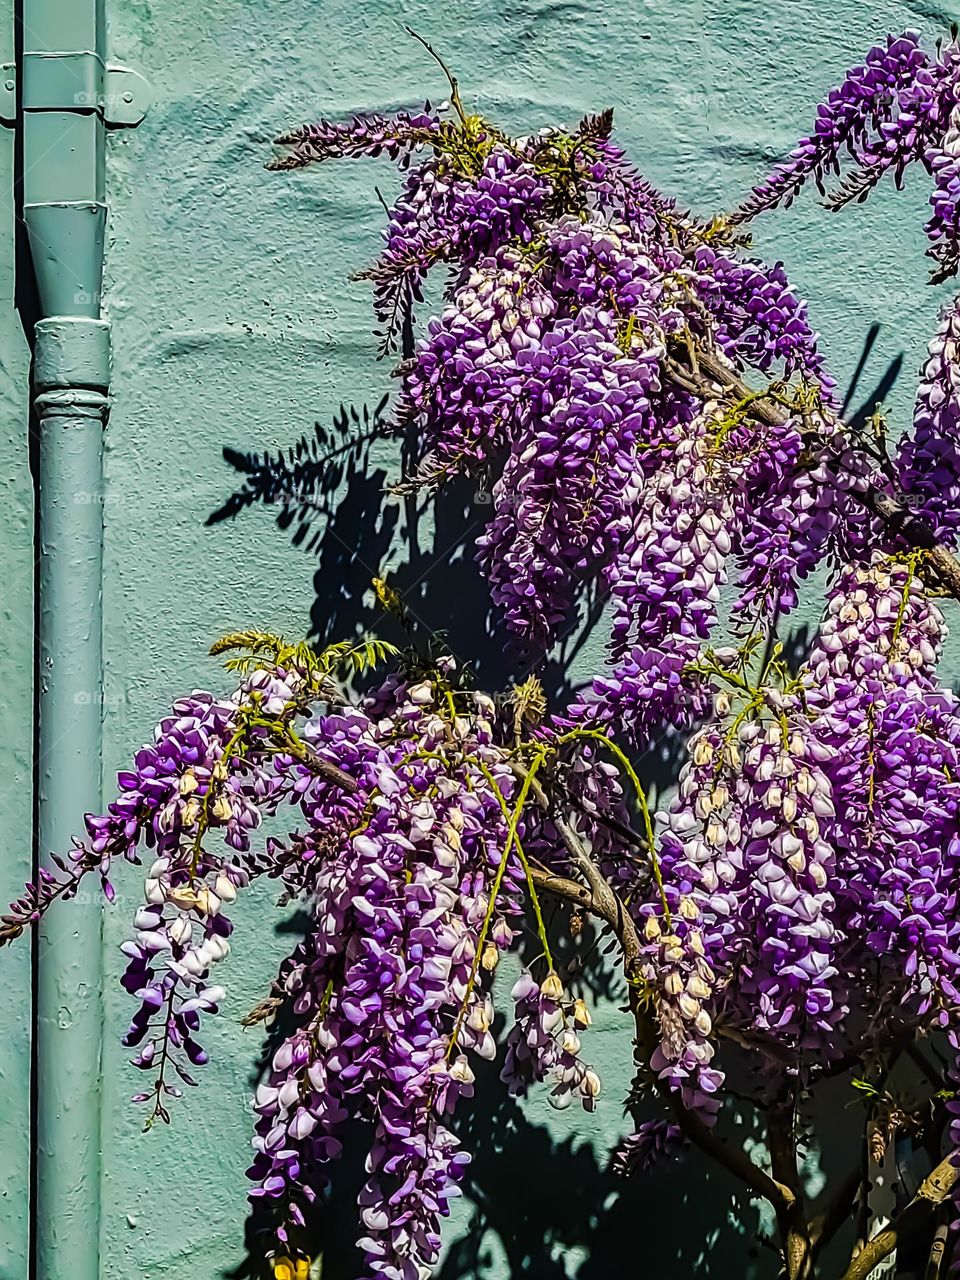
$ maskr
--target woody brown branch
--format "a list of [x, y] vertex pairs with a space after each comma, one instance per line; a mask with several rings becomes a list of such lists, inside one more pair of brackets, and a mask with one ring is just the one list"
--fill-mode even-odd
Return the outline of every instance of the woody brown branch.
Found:
[[960, 1150], [953, 1150], [926, 1178], [911, 1201], [890, 1224], [869, 1240], [851, 1262], [841, 1280], [867, 1280], [875, 1267], [887, 1257], [904, 1241], [927, 1223], [932, 1212], [944, 1203], [957, 1181]]

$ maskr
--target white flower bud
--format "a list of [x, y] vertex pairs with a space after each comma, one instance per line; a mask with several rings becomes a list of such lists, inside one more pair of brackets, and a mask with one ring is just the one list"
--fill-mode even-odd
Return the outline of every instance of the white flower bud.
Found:
[[704, 833], [704, 838], [707, 843], [716, 848], [720, 848], [726, 846], [726, 827], [714, 818], [711, 818]]
[[160, 832], [164, 833], [168, 833], [174, 828], [178, 814], [178, 806], [176, 801], [170, 801], [160, 812], [156, 820], [156, 825]]
[[158, 905], [166, 902], [166, 895], [159, 879], [153, 878], [148, 878], [145, 882], [144, 891], [146, 902]]
[[689, 1020], [693, 1020], [700, 1011], [700, 1006], [699, 1002], [687, 993], [684, 992], [680, 994], [678, 1001], [678, 1007], [683, 1017]]
[[213, 962], [218, 962], [226, 957], [230, 951], [230, 943], [219, 935], [214, 934], [205, 940], [203, 947], [210, 956]]
[[431, 682], [427, 681], [422, 681], [408, 688], [407, 693], [408, 699], [416, 705], [422, 706], [427, 705], [433, 701], [433, 687]]
[[233, 814], [232, 806], [229, 798], [224, 794], [220, 794], [214, 801], [210, 809], [212, 816], [221, 821], [229, 821]]
[[705, 1037], [710, 1035], [712, 1028], [712, 1020], [706, 1010], [701, 1009], [697, 1014], [694, 1020], [694, 1024], [698, 1032]]
[[477, 1002], [471, 1008], [467, 1020], [467, 1024], [472, 1030], [483, 1033], [489, 1030], [490, 1025], [490, 1021], [485, 1004]]
[[208, 886], [203, 885], [196, 894], [196, 909], [202, 915], [206, 915], [213, 916], [219, 913], [221, 905], [220, 899], [212, 892]]
[[454, 1063], [449, 1072], [451, 1078], [461, 1084], [466, 1085], [472, 1084], [475, 1080], [475, 1076], [465, 1055], [461, 1054]]
[[691, 930], [687, 936], [687, 944], [690, 951], [697, 956], [704, 956], [705, 950], [700, 930]]
[[190, 797], [183, 805], [181, 809], [181, 823], [186, 828], [192, 827], [199, 817], [201, 810], [200, 802], [194, 797]]
[[184, 945], [189, 942], [192, 932], [192, 925], [188, 918], [184, 916], [178, 916], [170, 925], [168, 931], [169, 935], [174, 942], [180, 945]]
[[167, 894], [169, 901], [174, 905], [183, 910], [188, 910], [197, 906], [198, 899], [194, 889], [189, 885], [182, 885], [170, 889]]
[[217, 896], [224, 902], [231, 903], [237, 898], [237, 890], [231, 879], [222, 870], [218, 875], [215, 884], [215, 891]]
[[695, 998], [701, 1000], [709, 998], [712, 992], [710, 987], [698, 973], [694, 972], [690, 976], [687, 982], [687, 991]]
[[544, 1032], [549, 1035], [556, 1033], [563, 1023], [564, 1019], [562, 1009], [558, 1006], [554, 1006], [552, 1011], [542, 1014], [540, 1018], [540, 1024]]
[[209, 966], [199, 950], [195, 949], [187, 952], [182, 961], [183, 967], [194, 977], [201, 977]]

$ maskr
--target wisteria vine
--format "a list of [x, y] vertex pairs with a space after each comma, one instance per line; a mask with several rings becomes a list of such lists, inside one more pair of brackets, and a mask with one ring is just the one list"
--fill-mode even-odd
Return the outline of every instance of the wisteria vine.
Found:
[[[494, 495], [476, 551], [501, 625], [535, 656], [560, 639], [588, 597], [609, 600], [610, 638], [604, 666], [568, 706], [549, 706], [535, 675], [494, 696], [476, 689], [450, 654], [370, 640], [316, 648], [250, 630], [221, 640], [235, 691], [180, 698], [119, 780], [118, 797], [69, 852], [55, 853], [0, 923], [0, 943], [12, 940], [92, 874], [106, 892], [123, 861], [148, 867], [122, 981], [136, 1005], [124, 1042], [150, 1083], [134, 1097], [161, 1122], [206, 1061], [201, 1025], [228, 997], [214, 977], [231, 949], [231, 905], [255, 878], [272, 878], [309, 913], [309, 927], [246, 1022], [281, 1027], [256, 1097], [252, 1195], [268, 1208], [271, 1258], [278, 1280], [307, 1276], [306, 1228], [351, 1124], [366, 1126], [368, 1151], [357, 1226], [364, 1276], [424, 1280], [441, 1254], [440, 1228], [471, 1160], [457, 1133], [481, 1063], [494, 1061], [511, 1095], [545, 1085], [556, 1105], [594, 1110], [603, 1085], [591, 1053], [589, 1004], [555, 957], [544, 901], [616, 941], [636, 1035], [630, 1130], [612, 1164], [633, 1177], [696, 1146], [773, 1207], [782, 1272], [791, 1280], [819, 1275], [826, 1246], [846, 1232], [846, 1280], [863, 1280], [895, 1249], [923, 1238], [933, 1280], [960, 1259], [953, 1204], [960, 1149], [960, 702], [939, 671], [948, 614], [960, 597], [960, 324], [956, 300], [945, 308], [922, 373], [913, 422], [890, 449], [881, 412], [861, 431], [845, 424], [815, 330], [783, 267], [753, 257], [745, 224], [839, 174], [828, 203], [839, 209], [917, 161], [933, 181], [928, 235], [939, 281], [960, 267], [960, 48], [955, 35], [929, 50], [913, 30], [879, 44], [824, 100], [811, 133], [733, 214], [703, 222], [649, 186], [613, 140], [610, 111], [516, 139], [465, 107], [454, 76], [445, 108], [308, 125], [283, 136], [276, 170], [382, 154], [404, 175], [370, 279], [383, 355], [401, 350], [392, 425], [416, 446], [403, 491], [429, 493], [465, 475]], [[800, 1172], [803, 1135], [817, 1124], [818, 1085], [843, 1078], [862, 1111], [862, 1140], [849, 1176], [811, 1198]], [[870, 1221], [870, 1172], [904, 1133], [923, 1152], [927, 1174], [890, 1224]], [[677, 790], [653, 813], [635, 761], [667, 732], [686, 741]], [[817, 568], [828, 594], [809, 653], [791, 664], [778, 630]], [[728, 1112], [734, 1094], [766, 1126], [768, 1158], [747, 1153]], [[418, 330], [425, 280], [443, 274], [444, 306]], [[905, 1061], [922, 1084], [909, 1100], [896, 1081]], [[378, 580], [380, 604], [406, 621], [395, 593]], [[506, 985], [496, 974], [508, 952], [520, 956]]]

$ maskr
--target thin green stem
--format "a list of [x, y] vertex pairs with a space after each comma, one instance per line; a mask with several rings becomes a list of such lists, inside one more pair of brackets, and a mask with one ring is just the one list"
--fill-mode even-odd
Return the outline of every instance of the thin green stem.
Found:
[[582, 728], [571, 731], [558, 739], [558, 746], [586, 738], [600, 742], [615, 756], [630, 780], [633, 787], [641, 811], [652, 869], [667, 923], [670, 923], [670, 913], [656, 849], [653, 825], [646, 794], [640, 779], [628, 757], [616, 743], [600, 730]]
[[[549, 969], [553, 969], [554, 965], [538, 894], [536, 888], [531, 867], [518, 836], [515, 841], [518, 858], [524, 871], [532, 907], [535, 917], [538, 935]], [[476, 763], [493, 790], [503, 813], [505, 818], [510, 822], [510, 812], [505, 798], [492, 772], [484, 762], [478, 760]]]
[[517, 832], [522, 811], [537, 771], [546, 756], [541, 752], [533, 762], [522, 783], [513, 812], [509, 820], [506, 842], [490, 892], [487, 908], [478, 938], [467, 987], [447, 1049], [446, 1060], [450, 1060], [456, 1048], [469, 1007], [469, 1002], [474, 990], [485, 944], [495, 911], [497, 899], [507, 867], [510, 853], [517, 839]]

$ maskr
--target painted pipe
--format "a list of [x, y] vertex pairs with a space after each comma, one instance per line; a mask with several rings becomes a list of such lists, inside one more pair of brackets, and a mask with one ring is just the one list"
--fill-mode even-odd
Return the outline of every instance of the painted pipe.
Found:
[[[107, 404], [109, 326], [95, 319], [50, 318], [37, 323], [35, 353], [35, 405], [39, 435], [39, 531], [38, 824], [39, 851], [68, 850], [86, 811], [100, 808], [101, 687], [102, 433]], [[99, 1280], [100, 1184], [100, 1066], [102, 1031], [101, 894], [95, 881], [64, 912], [47, 915], [38, 933], [35, 998], [34, 1240], [36, 1280]]]
[[[40, 862], [52, 850], [66, 852], [86, 810], [100, 808], [102, 683], [101, 625], [103, 510], [102, 436], [109, 390], [109, 325], [99, 318], [105, 224], [103, 91], [105, 59], [104, 0], [22, 0], [23, 45], [20, 66], [23, 212], [36, 281], [40, 319], [34, 330], [34, 402], [38, 447], [38, 668], [36, 672], [37, 742], [37, 837]], [[34, 1040], [33, 1280], [99, 1280], [102, 1002], [101, 902], [95, 891], [44, 921], [37, 937]]]

